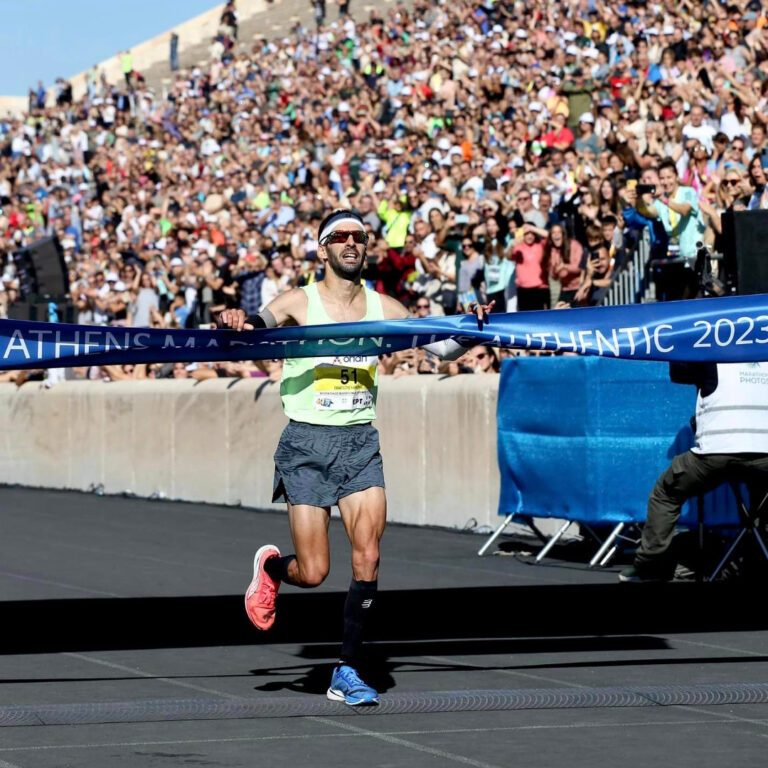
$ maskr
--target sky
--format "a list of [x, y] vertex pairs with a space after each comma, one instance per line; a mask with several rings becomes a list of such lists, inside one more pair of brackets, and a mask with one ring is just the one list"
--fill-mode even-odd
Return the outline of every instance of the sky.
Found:
[[49, 87], [58, 76], [69, 77], [89, 68], [125, 49], [142, 42], [220, 4], [217, 0], [0, 0], [0, 96], [25, 96], [30, 86], [41, 80]]

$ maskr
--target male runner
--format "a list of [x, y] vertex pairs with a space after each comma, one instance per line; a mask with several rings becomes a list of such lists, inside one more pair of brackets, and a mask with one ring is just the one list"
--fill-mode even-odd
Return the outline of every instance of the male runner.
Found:
[[[386, 523], [386, 500], [378, 434], [371, 423], [375, 418], [378, 373], [376, 356], [339, 355], [335, 357], [285, 359], [281, 384], [282, 405], [290, 420], [281, 437], [275, 455], [274, 501], [286, 499], [295, 554], [282, 557], [276, 545], [264, 545], [255, 553], [253, 578], [244, 598], [247, 613], [254, 626], [265, 631], [274, 624], [276, 594], [282, 582], [307, 589], [321, 584], [330, 570], [328, 531], [331, 507], [337, 504], [351, 544], [353, 576], [345, 603], [342, 648], [327, 694], [329, 699], [356, 705], [378, 704], [378, 693], [359, 678], [356, 667], [365, 625], [376, 597], [379, 562], [379, 545]], [[246, 317], [243, 310], [225, 310], [220, 317], [219, 326], [239, 330], [282, 326], [408, 318], [409, 312], [398, 300], [366, 288], [361, 280], [368, 238], [360, 215], [345, 209], [336, 209], [320, 223], [318, 256], [325, 266], [325, 279], [279, 295], [255, 317]], [[467, 350], [451, 338], [426, 347], [444, 359], [457, 359]], [[490, 306], [478, 306], [476, 311], [481, 322]]]

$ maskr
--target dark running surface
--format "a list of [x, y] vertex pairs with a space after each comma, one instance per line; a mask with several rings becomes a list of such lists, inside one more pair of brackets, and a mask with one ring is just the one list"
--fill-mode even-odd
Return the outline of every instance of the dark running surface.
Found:
[[242, 592], [250, 579], [252, 552], [267, 540], [290, 549], [285, 516], [239, 509], [4, 488], [0, 490], [0, 607], [0, 768], [84, 767], [345, 765], [388, 766], [647, 766], [654, 763], [679, 766], [764, 766], [768, 732], [768, 628], [763, 585], [617, 585], [615, 570], [591, 572], [571, 557], [533, 566], [516, 557], [475, 557], [482, 538], [468, 534], [390, 526], [384, 539], [379, 614], [365, 674], [383, 695], [380, 709], [358, 712], [327, 701], [324, 696], [338, 644], [344, 593], [350, 577], [346, 536], [337, 520], [331, 524], [333, 567], [327, 583], [317, 591], [282, 590], [275, 630], [263, 636], [250, 627], [242, 608]]

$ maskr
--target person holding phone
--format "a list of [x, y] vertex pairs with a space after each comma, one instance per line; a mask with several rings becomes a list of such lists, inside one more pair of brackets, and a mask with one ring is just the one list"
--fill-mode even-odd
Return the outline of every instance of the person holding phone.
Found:
[[700, 211], [698, 195], [694, 189], [680, 185], [676, 163], [668, 158], [659, 165], [659, 185], [653, 192], [642, 195], [643, 198], [652, 197], [653, 203], [645, 207], [648, 217], [660, 220], [668, 237], [667, 255], [671, 258], [679, 258], [683, 261], [665, 267], [669, 279], [665, 281], [666, 286], [665, 295], [666, 301], [694, 297], [698, 290], [698, 281], [694, 268], [697, 251], [696, 245], [702, 238], [705, 231], [705, 225]]

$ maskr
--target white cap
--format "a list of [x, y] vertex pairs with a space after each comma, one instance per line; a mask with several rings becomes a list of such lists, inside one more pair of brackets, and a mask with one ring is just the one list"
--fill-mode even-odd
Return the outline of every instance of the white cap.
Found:
[[579, 118], [579, 122], [594, 123], [594, 115], [590, 112], [584, 112]]
[[119, 278], [118, 274], [115, 272], [108, 272], [106, 276], [106, 281], [109, 282], [117, 282]]
[[572, 42], [576, 40], [576, 33], [575, 33], [571, 31], [566, 31], [563, 35], [563, 39], [567, 42]]
[[543, 111], [543, 104], [540, 102], [536, 101], [529, 103], [529, 111], [535, 111], [539, 112]]
[[122, 281], [118, 281], [115, 283], [114, 290], [117, 291], [124, 291], [126, 290], [126, 286], [124, 282]]
[[566, 54], [576, 56], [578, 56], [580, 52], [577, 46], [573, 45], [568, 45], [566, 48]]
[[348, 103], [344, 101], [343, 101], [339, 103], [337, 107], [337, 111], [342, 112], [349, 112], [350, 108]]
[[173, 267], [179, 266], [183, 266], [184, 264], [183, 260], [179, 257], [175, 257], [170, 260], [170, 266]]
[[523, 39], [525, 39], [528, 37], [527, 32], [523, 29], [518, 29], [515, 33], [515, 37]]
[[491, 30], [492, 34], [503, 34], [504, 30], [502, 26], [499, 24], [494, 24]]
[[487, 173], [494, 167], [499, 164], [498, 158], [492, 157], [488, 157], [483, 160], [483, 172]]
[[450, 140], [446, 137], [442, 137], [438, 139], [436, 146], [442, 151], [448, 151], [451, 147]]
[[598, 55], [598, 51], [593, 48], [588, 48], [583, 50], [583, 54], [586, 58], [597, 59]]
[[674, 33], [674, 27], [670, 25], [665, 25], [662, 30], [662, 34], [666, 36], [675, 34]]

